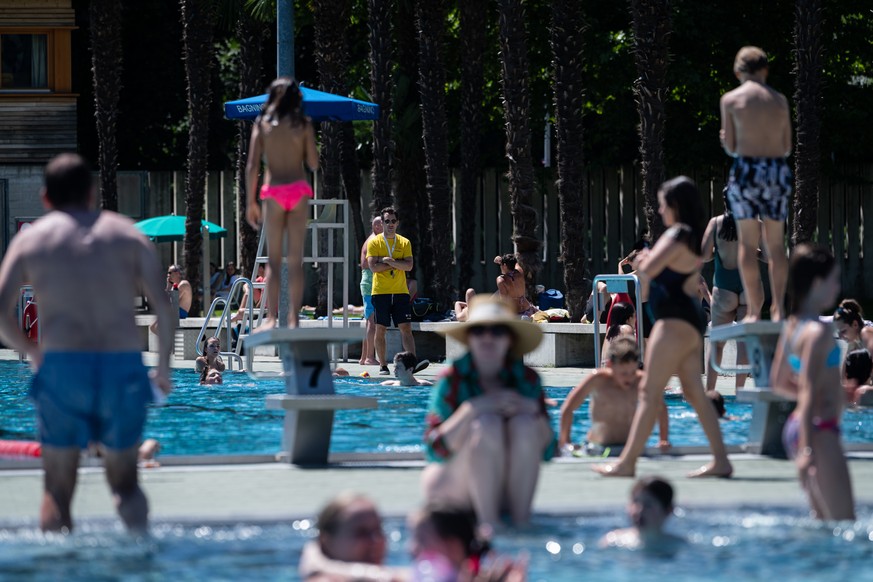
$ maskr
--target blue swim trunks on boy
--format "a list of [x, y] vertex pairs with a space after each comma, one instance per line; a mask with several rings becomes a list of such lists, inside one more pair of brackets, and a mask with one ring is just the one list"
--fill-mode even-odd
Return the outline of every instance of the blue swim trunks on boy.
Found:
[[779, 221], [787, 220], [789, 206], [788, 202], [793, 189], [791, 169], [785, 158], [737, 157], [732, 167], [727, 188], [727, 195], [735, 220], [761, 218]]
[[139, 352], [48, 352], [32, 383], [30, 395], [36, 404], [40, 441], [44, 445], [62, 448], [74, 447], [85, 448], [92, 442], [100, 442], [110, 449], [121, 450], [139, 445], [147, 414], [146, 406], [153, 400], [149, 377]]

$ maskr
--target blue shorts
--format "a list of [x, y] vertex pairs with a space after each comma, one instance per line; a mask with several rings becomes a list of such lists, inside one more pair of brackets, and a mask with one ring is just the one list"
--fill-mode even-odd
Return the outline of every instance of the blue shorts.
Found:
[[759, 217], [780, 222], [786, 220], [789, 212], [789, 200], [793, 186], [790, 166], [784, 158], [771, 158], [737, 157], [732, 167], [727, 188], [727, 196], [735, 220], [755, 219]]
[[375, 310], [372, 300], [372, 295], [363, 295], [364, 308], [364, 312], [363, 316], [364, 320], [367, 320], [374, 314]]
[[148, 403], [153, 400], [149, 377], [139, 352], [50, 352], [45, 354], [44, 361], [33, 380], [30, 396], [36, 404], [40, 442], [44, 445], [62, 448], [75, 447], [86, 448], [90, 442], [98, 442], [110, 449], [123, 450], [139, 444], [145, 423]]

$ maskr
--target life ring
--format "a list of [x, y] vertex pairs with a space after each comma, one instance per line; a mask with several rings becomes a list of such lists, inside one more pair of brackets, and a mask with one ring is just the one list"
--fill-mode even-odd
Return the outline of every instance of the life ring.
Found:
[[24, 458], [22, 457], [36, 458], [41, 456], [41, 443], [33, 441], [9, 440], [0, 440], [0, 458]]
[[23, 332], [32, 342], [37, 343], [39, 338], [38, 319], [37, 305], [35, 301], [31, 301], [26, 304], [23, 314]]

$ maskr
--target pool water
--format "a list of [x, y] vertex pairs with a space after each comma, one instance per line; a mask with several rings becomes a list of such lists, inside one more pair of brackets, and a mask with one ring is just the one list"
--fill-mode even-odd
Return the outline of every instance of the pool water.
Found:
[[[863, 582], [873, 580], [873, 518], [869, 507], [860, 509], [857, 523], [825, 524], [808, 519], [801, 509], [718, 508], [678, 509], [666, 529], [688, 541], [673, 554], [598, 548], [598, 541], [608, 530], [625, 526], [625, 517], [619, 512], [564, 516], [536, 516], [530, 530], [503, 533], [493, 543], [497, 554], [510, 557], [529, 556], [529, 581], [560, 582], [587, 579], [635, 582], [659, 581], [808, 580]], [[297, 567], [302, 546], [315, 536], [313, 522], [307, 519], [286, 523], [204, 525], [154, 524], [148, 537], [133, 540], [115, 525], [83, 523], [72, 536], [45, 535], [30, 528], [0, 530], [0, 569], [4, 578], [38, 581], [69, 580], [229, 580], [298, 580]], [[403, 519], [385, 520], [390, 565], [408, 565], [408, 535]]]
[[[201, 386], [193, 370], [173, 370], [173, 380], [176, 388], [169, 398], [166, 406], [150, 409], [144, 436], [158, 439], [162, 445], [162, 453], [174, 455], [217, 454], [272, 454], [281, 449], [283, 412], [265, 409], [265, 395], [285, 391], [282, 379], [254, 381], [243, 373], [225, 373], [223, 385], [214, 387]], [[430, 391], [429, 387], [383, 387], [377, 381], [358, 378], [341, 378], [336, 381], [337, 393], [374, 397], [380, 401], [378, 409], [338, 411], [336, 415], [331, 445], [332, 452], [377, 452], [420, 451], [425, 417]], [[33, 405], [26, 395], [30, 385], [31, 373], [26, 365], [16, 362], [0, 362], [0, 439], [36, 439], [36, 423]], [[667, 398], [670, 421], [670, 440], [674, 446], [707, 446], [707, 441], [692, 408], [680, 398]], [[735, 420], [722, 421], [721, 426], [726, 444], [737, 445], [746, 443], [752, 412], [751, 405], [736, 402], [729, 396], [726, 400], [727, 413]], [[873, 409], [847, 410], [843, 419], [843, 439], [848, 442], [873, 442]], [[587, 401], [576, 413], [572, 436], [574, 442], [582, 441], [589, 427]], [[570, 391], [570, 387], [547, 387], [547, 396], [562, 402]], [[558, 407], [550, 409], [554, 429], [558, 427], [559, 411]], [[657, 428], [649, 441], [650, 446], [657, 445]]]

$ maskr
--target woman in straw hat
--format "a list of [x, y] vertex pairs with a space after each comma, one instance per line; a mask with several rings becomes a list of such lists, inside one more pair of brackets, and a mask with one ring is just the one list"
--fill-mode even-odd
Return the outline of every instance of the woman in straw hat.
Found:
[[555, 450], [556, 440], [546, 412], [542, 383], [536, 372], [523, 364], [523, 355], [535, 349], [542, 339], [542, 332], [535, 324], [517, 319], [513, 305], [494, 297], [477, 296], [471, 301], [468, 321], [450, 326], [444, 334], [466, 345], [469, 353], [454, 362], [442, 376], [432, 391], [425, 437], [429, 465], [421, 478], [426, 500], [474, 508], [482, 523], [494, 525], [498, 523], [500, 509], [505, 507], [516, 525], [528, 522], [541, 460], [551, 458]]

